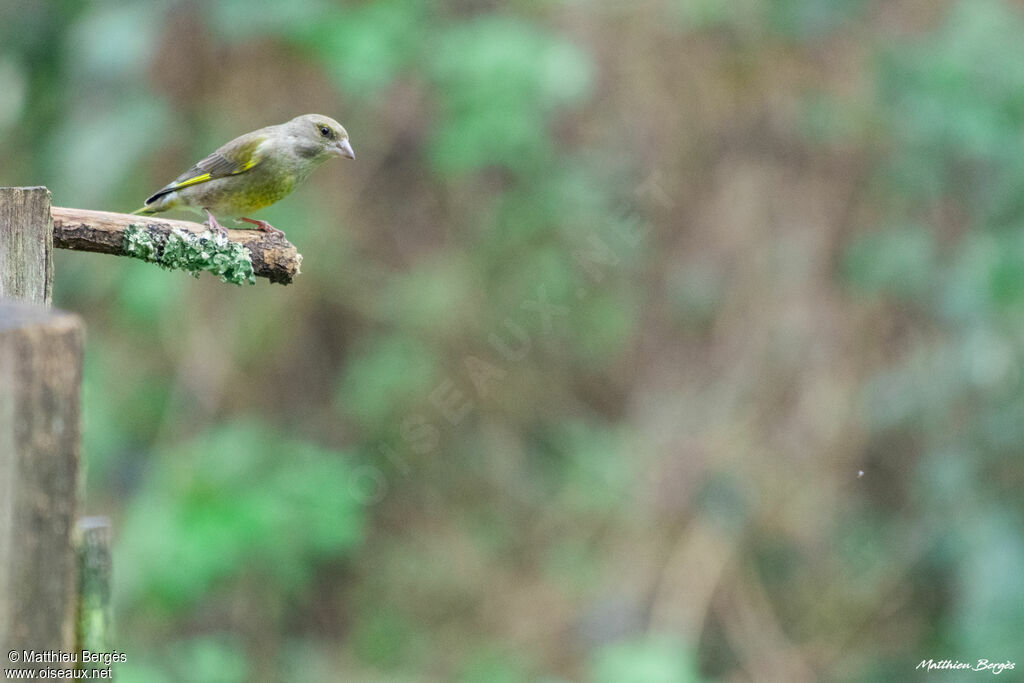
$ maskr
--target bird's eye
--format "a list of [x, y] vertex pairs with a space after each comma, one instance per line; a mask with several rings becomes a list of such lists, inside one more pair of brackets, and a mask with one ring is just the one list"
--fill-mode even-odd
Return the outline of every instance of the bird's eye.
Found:
[[320, 126], [319, 130], [322, 136], [327, 137], [331, 137], [331, 130], [329, 127], [325, 126]]

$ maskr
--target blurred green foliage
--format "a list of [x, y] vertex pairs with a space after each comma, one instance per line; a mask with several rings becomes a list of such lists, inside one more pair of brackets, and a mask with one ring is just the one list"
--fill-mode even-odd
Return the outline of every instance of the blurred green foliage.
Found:
[[551, 161], [552, 147], [547, 123], [551, 113], [561, 106], [578, 102], [590, 92], [591, 68], [584, 55], [567, 43], [555, 40], [526, 23], [499, 16], [474, 20], [454, 26], [437, 38], [440, 48], [432, 57], [429, 71], [432, 81], [442, 96], [440, 104], [441, 113], [429, 154], [440, 173], [460, 173], [497, 165], [521, 172], [538, 171]]
[[336, 116], [349, 129], [359, 160], [329, 165], [264, 218], [285, 228], [307, 258], [294, 286], [235, 289], [126, 259], [59, 253], [55, 301], [86, 318], [85, 413], [86, 509], [114, 515], [121, 681], [501, 681], [912, 680], [921, 658], [1013, 658], [1024, 626], [1024, 560], [1021, 447], [1024, 442], [1024, 136], [1024, 11], [1010, 1], [831, 0], [511, 3], [299, 0], [285, 3], [11, 0], [0, 22], [0, 184], [47, 184], [59, 205], [124, 211], [231, 136], [313, 110]]
[[590, 680], [594, 683], [699, 683], [702, 679], [697, 672], [694, 663], [683, 645], [670, 638], [662, 637], [651, 637], [645, 640], [633, 642], [622, 642], [606, 647], [597, 655], [593, 664]]
[[251, 572], [287, 593], [307, 588], [317, 561], [343, 554], [359, 542], [363, 525], [361, 500], [351, 481], [351, 469], [338, 455], [313, 446], [286, 441], [252, 422], [223, 427], [160, 458], [126, 514], [123, 544], [122, 596], [128, 601], [144, 596], [178, 608], [194, 604], [227, 576]]
[[[938, 638], [966, 649], [1011, 651], [1024, 626], [1024, 613], [999, 607], [1024, 599], [1024, 566], [1020, 530], [1022, 506], [1003, 478], [1009, 468], [1020, 468], [1021, 350], [1024, 346], [1019, 304], [1024, 300], [1023, 202], [1024, 149], [1020, 131], [1024, 116], [1024, 53], [1016, 37], [1024, 27], [1024, 15], [1006, 3], [988, 1], [955, 3], [940, 27], [927, 36], [883, 52], [878, 73], [880, 115], [887, 124], [884, 134], [889, 151], [879, 164], [877, 198], [900, 220], [918, 222], [919, 227], [889, 229], [864, 235], [848, 250], [848, 280], [867, 294], [915, 308], [945, 335], [912, 346], [866, 383], [866, 400], [873, 427], [871, 449], [884, 453], [894, 441], [909, 438], [916, 442], [912, 473], [913, 504], [928, 514], [906, 520], [906, 533], [927, 538], [943, 527], [933, 542], [952, 545], [957, 551], [940, 555], [927, 570], [941, 575], [943, 589], [952, 593], [958, 618]], [[954, 214], [935, 221], [944, 206], [956, 206]]]

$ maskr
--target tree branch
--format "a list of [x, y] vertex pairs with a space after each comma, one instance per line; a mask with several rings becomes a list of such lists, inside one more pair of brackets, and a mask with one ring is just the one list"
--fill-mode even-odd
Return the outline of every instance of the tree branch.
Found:
[[[206, 232], [207, 227], [193, 222], [73, 208], [52, 207], [54, 226], [53, 241], [56, 248], [129, 256], [125, 248], [126, 232], [131, 225], [141, 228], [154, 237], [167, 238], [175, 228], [183, 232], [199, 234]], [[299, 272], [302, 259], [296, 248], [284, 237], [253, 230], [228, 230], [229, 240], [250, 249], [254, 274], [280, 284], [290, 284]]]

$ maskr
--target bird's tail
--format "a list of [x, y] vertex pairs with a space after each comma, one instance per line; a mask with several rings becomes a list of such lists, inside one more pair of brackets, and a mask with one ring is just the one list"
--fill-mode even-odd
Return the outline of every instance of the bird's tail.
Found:
[[149, 216], [158, 213], [157, 210], [147, 205], [140, 208], [132, 212], [132, 215], [136, 215]]

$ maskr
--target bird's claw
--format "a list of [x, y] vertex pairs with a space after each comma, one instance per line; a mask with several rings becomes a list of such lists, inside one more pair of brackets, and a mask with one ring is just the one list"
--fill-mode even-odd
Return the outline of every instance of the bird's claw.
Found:
[[228, 238], [228, 232], [226, 228], [220, 224], [209, 210], [204, 209], [208, 218], [204, 224], [213, 232], [216, 232], [224, 238]]
[[268, 222], [244, 217], [240, 217], [240, 220], [257, 226], [255, 230], [268, 233], [271, 235], [285, 237], [285, 232], [272, 226]]

